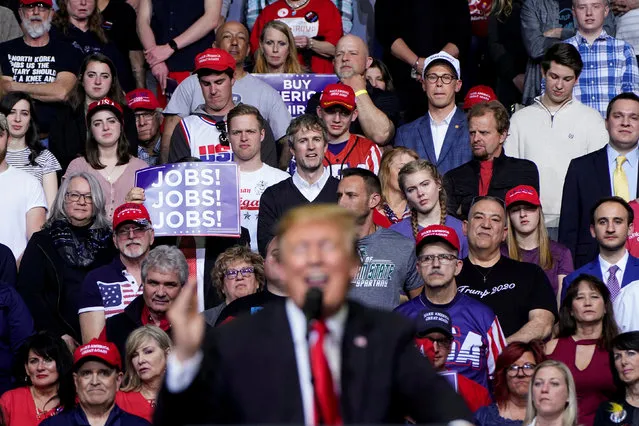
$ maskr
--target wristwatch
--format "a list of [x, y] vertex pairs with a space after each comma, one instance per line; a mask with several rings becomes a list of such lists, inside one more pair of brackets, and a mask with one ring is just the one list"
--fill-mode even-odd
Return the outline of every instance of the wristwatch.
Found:
[[174, 39], [172, 39], [167, 43], [170, 48], [172, 48], [176, 53], [179, 49]]

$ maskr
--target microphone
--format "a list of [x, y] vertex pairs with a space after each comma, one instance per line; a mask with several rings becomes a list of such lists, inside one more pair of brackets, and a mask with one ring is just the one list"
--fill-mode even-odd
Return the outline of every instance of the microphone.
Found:
[[321, 289], [313, 287], [307, 291], [302, 309], [305, 315], [308, 322], [319, 319], [321, 315], [323, 293]]

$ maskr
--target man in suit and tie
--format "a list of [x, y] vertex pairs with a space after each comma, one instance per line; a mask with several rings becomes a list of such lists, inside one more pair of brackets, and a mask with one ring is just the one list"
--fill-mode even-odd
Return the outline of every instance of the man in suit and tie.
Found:
[[622, 332], [639, 330], [639, 320], [636, 313], [639, 308], [639, 259], [630, 255], [625, 245], [629, 234], [633, 232], [634, 213], [630, 205], [620, 197], [613, 196], [600, 199], [592, 208], [590, 230], [599, 247], [599, 254], [596, 259], [588, 263], [567, 276], [564, 280], [561, 299], [565, 298], [568, 289], [580, 275], [587, 274], [596, 277], [604, 282], [610, 292], [610, 297], [614, 307], [615, 318]]
[[155, 417], [156, 425], [260, 423], [298, 424], [401, 423], [407, 415], [418, 422], [467, 424], [470, 414], [452, 388], [423, 361], [413, 343], [414, 325], [394, 314], [369, 309], [345, 299], [360, 264], [356, 248], [358, 237], [354, 214], [338, 206], [322, 204], [298, 207], [288, 211], [279, 224], [277, 232], [280, 251], [279, 266], [281, 278], [287, 285], [289, 297], [284, 303], [269, 305], [255, 315], [242, 317], [205, 333], [204, 319], [197, 311], [195, 286], [189, 282], [169, 313], [174, 333], [174, 348], [169, 356], [165, 384], [159, 396]]
[[447, 197], [447, 209], [449, 213], [463, 220], [467, 218], [473, 199], [478, 196], [490, 196], [504, 199], [507, 192], [514, 187], [521, 185], [529, 185], [539, 191], [539, 174], [536, 164], [529, 160], [509, 157], [504, 153], [503, 146], [509, 131], [510, 122], [506, 108], [499, 101], [492, 101], [485, 103], [480, 103], [473, 106], [468, 113], [469, 133], [473, 159], [445, 174], [443, 183]]
[[606, 128], [609, 134], [609, 142], [604, 148], [572, 160], [567, 171], [563, 191], [559, 228], [559, 242], [567, 246], [573, 254], [575, 267], [578, 268], [595, 259], [598, 247], [589, 226], [591, 216], [590, 211], [600, 198], [616, 195], [627, 201], [637, 198], [639, 157], [637, 148], [639, 137], [639, 97], [633, 93], [622, 93], [611, 100], [608, 106], [606, 117]]
[[428, 111], [426, 115], [400, 127], [397, 131], [394, 145], [410, 148], [416, 151], [422, 159], [426, 159], [436, 166], [440, 173], [444, 174], [448, 171], [469, 161], [472, 157], [469, 141], [467, 121], [463, 110], [456, 107], [455, 102], [455, 96], [460, 90], [462, 85], [459, 61], [448, 53], [443, 51], [426, 58], [422, 75], [422, 87], [427, 96], [428, 104]]

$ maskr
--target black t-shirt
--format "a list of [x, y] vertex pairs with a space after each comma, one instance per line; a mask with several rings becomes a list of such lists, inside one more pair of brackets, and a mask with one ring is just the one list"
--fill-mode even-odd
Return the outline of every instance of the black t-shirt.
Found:
[[51, 32], [61, 39], [69, 43], [79, 51], [83, 57], [94, 53], [102, 53], [112, 60], [116, 68], [120, 84], [124, 91], [127, 92], [135, 88], [131, 67], [127, 56], [122, 55], [114, 43], [110, 41], [103, 43], [93, 32], [89, 31], [85, 32], [70, 24], [66, 35], [58, 28], [52, 27]]
[[574, 22], [572, 6], [572, 0], [559, 0], [559, 23], [562, 28], [567, 28], [571, 29], [574, 28]]
[[101, 13], [103, 22], [102, 26], [109, 40], [113, 42], [122, 56], [128, 60], [128, 55], [130, 51], [143, 50], [142, 46], [136, 31], [136, 13], [132, 6], [131, 6], [123, 0], [110, 0], [107, 6]]
[[485, 268], [472, 264], [468, 258], [463, 259], [463, 268], [456, 280], [459, 292], [470, 296], [484, 303], [493, 309], [498, 318], [506, 337], [515, 333], [523, 327], [529, 320], [528, 314], [533, 309], [544, 309], [551, 312], [557, 317], [556, 300], [550, 282], [542, 269], [537, 265], [531, 263], [519, 262], [503, 256], [492, 268]]
[[[12, 76], [15, 81], [20, 83], [41, 84], [55, 82], [58, 72], [69, 72], [75, 75], [79, 70], [81, 59], [80, 53], [68, 44], [51, 35], [49, 43], [45, 46], [35, 47], [28, 46], [21, 37], [0, 44], [0, 65], [3, 75]], [[35, 101], [37, 123], [40, 132], [48, 133], [50, 125], [62, 105], [58, 103]]]
[[[384, 113], [392, 121], [396, 128], [398, 127], [400, 118], [400, 111], [401, 109], [398, 97], [394, 92], [386, 91], [372, 87], [371, 85], [367, 83], [366, 89], [374, 105]], [[310, 97], [307, 103], [306, 113], [316, 115], [316, 111], [322, 92], [317, 92]], [[357, 118], [351, 125], [349, 131], [354, 134], [365, 135]]]

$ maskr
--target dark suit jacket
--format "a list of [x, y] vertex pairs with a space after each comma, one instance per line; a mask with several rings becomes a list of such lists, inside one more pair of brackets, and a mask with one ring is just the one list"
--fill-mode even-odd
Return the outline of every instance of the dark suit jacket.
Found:
[[443, 175], [450, 170], [463, 164], [471, 160], [472, 156], [466, 116], [462, 109], [457, 108], [448, 127], [441, 150], [439, 158], [436, 158], [430, 124], [430, 119], [428, 113], [412, 122], [399, 127], [395, 137], [394, 146], [401, 146], [415, 150], [418, 154], [420, 158], [428, 160], [437, 167], [438, 171]]
[[[480, 162], [474, 159], [446, 173], [443, 182], [447, 197], [447, 209], [449, 213], [463, 220], [467, 219], [468, 212], [473, 198], [477, 196], [479, 192]], [[488, 190], [487, 195], [497, 197], [503, 200], [508, 191], [518, 185], [529, 185], [539, 191], [539, 175], [537, 167], [532, 161], [509, 157], [503, 153], [494, 159], [493, 173]]]
[[564, 183], [561, 209], [558, 240], [571, 250], [574, 260], [574, 267], [578, 268], [593, 260], [598, 252], [598, 245], [590, 233], [590, 211], [594, 204], [602, 197], [612, 196], [606, 144], [602, 149], [574, 159], [570, 163]]
[[[255, 315], [241, 317], [213, 330], [206, 336], [203, 348], [204, 359], [199, 374], [189, 388], [180, 394], [170, 394], [165, 386], [160, 393], [154, 419], [156, 425], [169, 426], [210, 423], [231, 424], [304, 424], [303, 406], [293, 341], [284, 304], [271, 304]], [[341, 412], [344, 423], [366, 423], [370, 424], [403, 423], [404, 415], [410, 415], [419, 422], [444, 423], [454, 419], [470, 419], [470, 414], [464, 403], [442, 377], [435, 374], [428, 361], [419, 354], [413, 343], [414, 330], [411, 323], [395, 314], [373, 310], [349, 301], [349, 311], [343, 338], [341, 385]]]
[[[567, 276], [563, 281], [561, 298], [562, 302], [566, 295], [568, 288], [579, 275], [584, 274], [591, 275], [605, 282], [601, 272], [601, 265], [598, 258], [588, 263]], [[622, 288], [632, 282], [639, 280], [639, 258], [629, 255], [620, 286]]]

